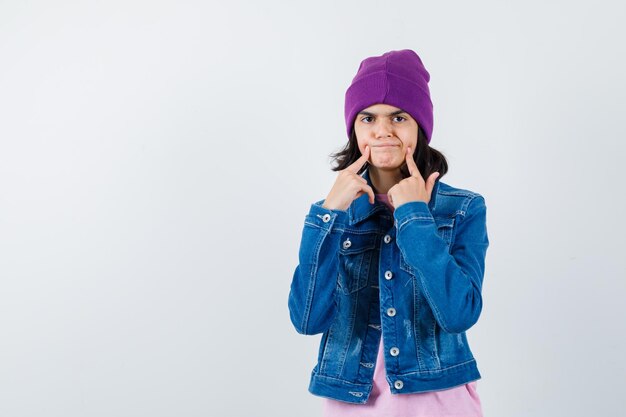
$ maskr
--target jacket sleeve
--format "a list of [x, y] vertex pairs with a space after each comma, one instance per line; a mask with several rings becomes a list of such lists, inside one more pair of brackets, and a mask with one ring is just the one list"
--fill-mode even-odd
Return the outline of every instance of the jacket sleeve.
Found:
[[326, 209], [322, 205], [324, 200], [312, 204], [309, 212], [306, 216], [299, 251], [299, 263], [295, 269], [288, 298], [288, 305], [291, 321], [299, 334], [311, 335], [322, 333], [329, 328], [336, 313], [335, 295], [337, 283], [338, 269], [338, 257], [340, 241], [347, 219], [347, 211]]
[[426, 202], [409, 202], [401, 205], [395, 209], [394, 214], [397, 231], [397, 243], [406, 262], [415, 272], [416, 280], [432, 310], [436, 320], [443, 330], [449, 333], [460, 333], [469, 329], [478, 321], [482, 308], [482, 286], [486, 253], [489, 243], [486, 224], [486, 207], [484, 199], [480, 194], [475, 194], [469, 201], [464, 215], [457, 220], [455, 236], [451, 249], [437, 232], [437, 226]]

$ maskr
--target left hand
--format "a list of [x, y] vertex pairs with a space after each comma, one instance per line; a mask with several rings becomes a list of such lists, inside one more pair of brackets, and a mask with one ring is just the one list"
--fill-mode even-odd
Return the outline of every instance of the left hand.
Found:
[[405, 178], [390, 188], [387, 194], [390, 203], [396, 208], [405, 203], [415, 201], [421, 201], [429, 203], [436, 178], [439, 176], [439, 172], [432, 173], [425, 182], [418, 168], [413, 159], [411, 148], [407, 146], [406, 163], [410, 173], [409, 177]]

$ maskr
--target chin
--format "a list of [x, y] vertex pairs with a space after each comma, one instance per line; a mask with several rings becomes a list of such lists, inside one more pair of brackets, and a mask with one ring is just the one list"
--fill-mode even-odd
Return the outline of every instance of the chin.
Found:
[[403, 158], [402, 160], [386, 160], [382, 161], [378, 160], [373, 161], [373, 165], [377, 168], [384, 169], [396, 169], [400, 167], [404, 162]]
[[395, 171], [399, 169], [403, 165], [401, 164], [373, 164], [373, 165], [376, 169], [388, 171]]

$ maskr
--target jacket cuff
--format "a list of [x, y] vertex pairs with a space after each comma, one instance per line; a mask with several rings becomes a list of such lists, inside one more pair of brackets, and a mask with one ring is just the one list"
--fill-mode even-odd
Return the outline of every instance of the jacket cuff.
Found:
[[344, 229], [348, 219], [348, 211], [331, 209], [321, 207], [325, 200], [321, 200], [311, 204], [310, 210], [307, 216], [307, 221], [321, 228], [329, 230], [335, 229], [337, 228]]
[[395, 225], [398, 230], [402, 228], [406, 223], [414, 220], [421, 221], [426, 223], [430, 222], [434, 223], [435, 221], [426, 202], [420, 201], [412, 201], [403, 204], [396, 208], [394, 210]]

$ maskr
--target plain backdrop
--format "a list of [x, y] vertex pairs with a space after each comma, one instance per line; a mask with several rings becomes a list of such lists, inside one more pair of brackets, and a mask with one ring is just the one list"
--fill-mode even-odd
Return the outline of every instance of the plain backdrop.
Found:
[[625, 6], [619, 1], [292, 2], [286, 1], [0, 1], [0, 417], [166, 416], [320, 416], [323, 399], [307, 392], [320, 337], [298, 335], [289, 320], [287, 300], [306, 214], [312, 202], [326, 197], [335, 179], [329, 156], [347, 141], [343, 116], [344, 94], [362, 59], [396, 49], [414, 48], [430, 72], [435, 121], [431, 145], [446, 155], [450, 168], [444, 182], [481, 193], [487, 202], [489, 242], [483, 291], [484, 305], [480, 320], [467, 334], [482, 376], [477, 386], [486, 417], [618, 415], [626, 406], [626, 325], [624, 241], [625, 83]]

